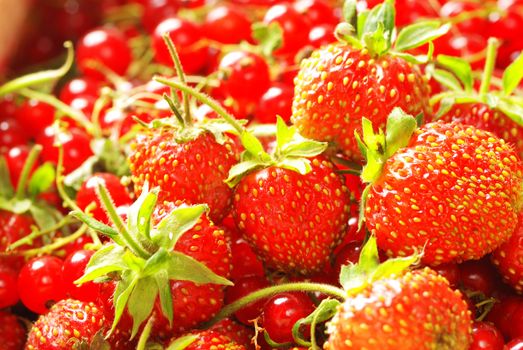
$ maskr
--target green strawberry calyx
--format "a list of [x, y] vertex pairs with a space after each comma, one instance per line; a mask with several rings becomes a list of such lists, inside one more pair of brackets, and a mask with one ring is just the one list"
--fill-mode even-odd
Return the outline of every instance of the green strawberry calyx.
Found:
[[199, 284], [233, 285], [230, 281], [216, 274], [202, 263], [173, 249], [181, 236], [195, 225], [200, 217], [209, 209], [206, 205], [181, 206], [173, 210], [154, 226], [152, 219], [158, 196], [158, 188], [149, 190], [147, 184], [140, 196], [129, 208], [125, 224], [117, 213], [109, 193], [102, 183], [97, 189], [99, 197], [113, 223], [113, 227], [101, 223], [81, 211], [76, 210], [71, 213], [93, 229], [111, 238], [114, 242], [105, 245], [93, 255], [82, 277], [74, 283], [81, 284], [89, 281], [102, 282], [108, 279], [116, 280], [116, 287], [114, 297], [115, 315], [111, 330], [113, 332], [126, 308], [133, 319], [132, 338], [136, 335], [140, 326], [150, 315], [153, 310], [155, 300], [159, 297], [162, 312], [172, 325], [173, 318], [173, 303], [169, 280], [190, 281]]
[[474, 90], [474, 79], [472, 69], [469, 62], [461, 58], [444, 55], [438, 55], [434, 66], [431, 67], [431, 73], [434, 79], [449, 90], [431, 97], [431, 105], [440, 104], [437, 116], [441, 116], [448, 112], [455, 104], [474, 103], [483, 103], [488, 105], [491, 109], [500, 111], [519, 125], [523, 125], [523, 99], [514, 93], [523, 78], [523, 54], [519, 55], [505, 70], [499, 83], [500, 91], [491, 90], [492, 76], [495, 65], [498, 48], [500, 44], [499, 40], [495, 38], [489, 38], [486, 54], [486, 59], [479, 91]]
[[248, 173], [254, 170], [271, 166], [276, 166], [288, 169], [304, 174], [308, 173], [311, 169], [310, 158], [318, 155], [324, 152], [327, 148], [329, 144], [304, 138], [297, 131], [296, 127], [287, 125], [280, 117], [277, 118], [276, 133], [276, 138], [277, 142], [275, 150], [270, 154], [266, 152], [261, 142], [237, 120], [232, 116], [216, 101], [210, 97], [180, 82], [173, 81], [162, 77], [155, 77], [154, 80], [179, 90], [192, 96], [196, 99], [212, 108], [216, 113], [234, 129], [234, 133], [238, 135], [245, 150], [242, 155], [241, 162], [231, 168], [229, 174], [229, 178], [225, 181], [233, 188]]
[[[358, 13], [356, 0], [345, 0], [343, 8], [343, 17], [345, 21], [339, 24], [336, 29], [335, 34], [339, 41], [349, 44], [357, 49], [366, 48], [372, 56], [377, 57], [389, 53], [414, 63], [427, 63], [432, 57], [433, 46], [432, 41], [448, 32], [451, 26], [438, 20], [430, 20], [418, 22], [402, 28], [396, 37], [394, 0], [387, 0], [371, 9]], [[415, 56], [405, 52], [428, 43], [429, 49], [427, 55]]]

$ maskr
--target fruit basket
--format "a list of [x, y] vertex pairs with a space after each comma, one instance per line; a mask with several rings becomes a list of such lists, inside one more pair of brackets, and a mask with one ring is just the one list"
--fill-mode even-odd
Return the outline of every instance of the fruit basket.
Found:
[[523, 350], [523, 229], [519, 221], [523, 208], [523, 35], [523, 1], [411, 0], [299, 0], [286, 2], [270, 0], [35, 0], [6, 5], [0, 0], [0, 175], [0, 343], [5, 350], [89, 349], [186, 350], [225, 349], [420, 350]]

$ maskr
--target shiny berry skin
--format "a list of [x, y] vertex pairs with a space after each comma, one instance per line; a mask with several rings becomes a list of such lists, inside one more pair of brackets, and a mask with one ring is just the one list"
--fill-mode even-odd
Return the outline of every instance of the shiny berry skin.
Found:
[[494, 266], [490, 262], [488, 259], [482, 259], [478, 261], [473, 260], [465, 262], [459, 265], [460, 273], [460, 281], [462, 286], [467, 289], [473, 291], [481, 291], [484, 295], [489, 296], [493, 293], [497, 285], [500, 284], [500, 277]]
[[131, 204], [132, 200], [125, 186], [122, 185], [118, 176], [110, 173], [95, 173], [84, 181], [77, 193], [76, 201], [81, 210], [85, 210], [92, 202], [96, 203], [96, 208], [90, 211], [90, 212], [95, 219], [109, 225], [110, 221], [101, 202], [98, 197], [96, 192], [98, 185], [103, 184], [108, 191], [116, 207], [127, 204]]
[[207, 13], [203, 27], [203, 32], [207, 38], [226, 44], [232, 44], [239, 43], [243, 40], [248, 41], [252, 41], [251, 34], [251, 23], [247, 16], [241, 11], [231, 6], [223, 5], [214, 8]]
[[172, 17], [176, 15], [180, 5], [177, 0], [144, 0], [139, 2], [141, 2], [143, 6], [142, 23], [145, 29], [150, 33], [154, 32], [154, 30], [159, 23], [165, 19]]
[[[263, 309], [262, 320], [262, 326], [273, 341], [280, 343], [293, 342], [292, 332], [292, 328], [297, 321], [307, 316], [314, 311], [314, 305], [308, 296], [302, 293], [281, 293], [268, 300]], [[309, 335], [305, 332], [303, 335], [306, 337]]]
[[115, 28], [107, 28], [95, 28], [81, 37], [77, 45], [76, 59], [80, 71], [86, 76], [101, 80], [105, 78], [104, 74], [93, 68], [89, 67], [89, 61], [95, 61], [100, 63], [118, 75], [124, 76], [132, 60], [132, 53], [125, 37], [122, 32]]
[[523, 293], [523, 220], [520, 216], [518, 223], [518, 226], [510, 238], [495, 251], [491, 254], [491, 260], [501, 274], [505, 282], [512, 286], [518, 293]]
[[0, 121], [12, 118], [16, 118], [16, 112], [18, 108], [14, 95], [10, 94], [8, 94], [1, 97], [0, 98]]
[[265, 274], [263, 265], [257, 257], [248, 243], [242, 238], [233, 239], [231, 243], [232, 265], [231, 278], [234, 280], [248, 276], [254, 276], [263, 277]]
[[[4, 210], [0, 209], [0, 253], [5, 253], [9, 245], [28, 235], [32, 232], [31, 226], [36, 224], [30, 215], [22, 214], [17, 214]], [[33, 248], [39, 245], [41, 240], [35, 240], [32, 245], [25, 244], [18, 248], [17, 251]]]
[[457, 263], [448, 263], [446, 264], [441, 264], [431, 268], [435, 271], [440, 275], [446, 278], [451, 288], [457, 288], [460, 281], [461, 275], [460, 269]]
[[88, 302], [92, 301], [92, 302], [96, 301], [99, 296], [100, 284], [92, 282], [88, 282], [82, 285], [77, 285], [73, 282], [83, 276], [86, 267], [90, 259], [95, 252], [94, 250], [79, 250], [66, 257], [62, 266], [63, 278], [63, 283], [68, 297], [82, 301]]
[[196, 74], [205, 66], [207, 55], [206, 47], [196, 47], [199, 41], [203, 38], [203, 34], [201, 28], [192, 22], [175, 17], [171, 17], [164, 20], [157, 25], [152, 36], [152, 44], [155, 54], [155, 60], [159, 63], [172, 67], [174, 63], [171, 58], [167, 47], [163, 39], [163, 34], [167, 33], [175, 46], [185, 73], [190, 74]]
[[85, 245], [88, 244], [93, 243], [93, 242], [92, 238], [88, 235], [83, 235], [72, 242], [68, 244], [62, 248], [65, 252], [65, 256], [68, 256], [72, 254], [78, 250], [82, 250], [85, 249]]
[[90, 145], [91, 140], [88, 134], [81, 129], [73, 127], [66, 130], [57, 132], [54, 126], [50, 126], [43, 130], [41, 134], [36, 138], [36, 143], [43, 146], [41, 157], [44, 162], [48, 161], [54, 164], [58, 164], [58, 148], [54, 146], [55, 141], [63, 146], [64, 154], [63, 164], [65, 174], [69, 173], [79, 167], [87, 158], [93, 154]]
[[506, 344], [506, 348], [503, 350], [523, 350], [523, 337], [521, 337], [512, 340]]
[[297, 0], [293, 5], [294, 9], [299, 13], [307, 18], [310, 24], [313, 26], [329, 24], [336, 25], [340, 20], [334, 15], [334, 10], [328, 2], [323, 0]]
[[17, 287], [18, 272], [14, 269], [8, 267], [0, 266], [0, 310], [14, 305], [18, 302], [19, 298]]
[[[5, 159], [7, 164], [12, 186], [16, 188], [23, 168], [30, 151], [29, 147], [25, 145], [21, 145], [10, 148], [8, 152], [4, 154]], [[32, 172], [39, 166], [38, 161], [37, 160], [33, 166]]]
[[24, 349], [24, 345], [26, 336], [26, 331], [22, 324], [18, 319], [16, 315], [6, 312], [0, 310], [0, 343], [2, 347], [2, 350], [20, 350]]
[[88, 77], [78, 77], [72, 79], [65, 84], [60, 91], [59, 96], [60, 100], [65, 103], [70, 104], [76, 97], [85, 95], [89, 95], [95, 97], [99, 96], [101, 85], [99, 81]]
[[42, 314], [46, 313], [51, 305], [56, 302], [65, 298], [66, 294], [63, 286], [62, 277], [62, 271], [63, 261], [56, 257], [47, 255], [41, 257], [35, 258], [26, 263], [20, 272], [18, 280], [18, 292], [21, 300], [27, 308], [36, 313]]
[[473, 340], [469, 350], [503, 350], [504, 342], [503, 336], [501, 333], [493, 324], [485, 322], [474, 322], [472, 328], [472, 332]]
[[292, 58], [308, 41], [308, 33], [311, 25], [308, 19], [294, 9], [292, 5], [288, 3], [279, 3], [269, 8], [265, 14], [263, 21], [265, 24], [278, 23], [283, 31], [283, 42], [280, 48], [275, 51], [274, 55]]
[[324, 25], [320, 25], [312, 27], [309, 33], [308, 40], [309, 38], [309, 43], [312, 47], [316, 48], [336, 42], [336, 39], [334, 35], [335, 27], [334, 25], [326, 24]]
[[511, 339], [523, 337], [523, 297], [519, 296], [511, 296], [496, 302], [488, 314], [486, 320], [491, 322], [499, 329], [506, 339], [510, 340]]
[[48, 104], [35, 100], [25, 100], [19, 107], [16, 113], [16, 117], [18, 121], [24, 128], [25, 133], [32, 138], [34, 138], [44, 129], [53, 123], [55, 114], [55, 108]]
[[276, 83], [271, 86], [261, 97], [257, 105], [257, 108], [255, 114], [255, 119], [261, 123], [276, 123], [276, 116], [280, 116], [285, 122], [289, 123], [292, 112], [292, 102], [294, 94], [294, 90], [293, 87], [286, 84]]
[[[227, 288], [225, 296], [225, 303], [229, 304], [251, 293], [263, 288], [270, 286], [269, 282], [263, 277], [257, 276], [246, 276], [248, 277], [243, 277], [234, 281], [234, 286]], [[252, 303], [245, 307], [237, 311], [234, 315], [238, 321], [246, 325], [252, 325], [251, 321], [259, 317], [267, 299], [262, 299], [254, 303]]]
[[0, 153], [6, 152], [13, 147], [27, 144], [29, 140], [28, 136], [25, 132], [23, 127], [15, 118], [9, 118], [4, 120], [0, 120]]
[[270, 84], [269, 67], [265, 60], [257, 54], [246, 51], [232, 51], [223, 56], [219, 65], [219, 79], [223, 89], [227, 95], [238, 101], [252, 101], [256, 102], [259, 97], [266, 91]]

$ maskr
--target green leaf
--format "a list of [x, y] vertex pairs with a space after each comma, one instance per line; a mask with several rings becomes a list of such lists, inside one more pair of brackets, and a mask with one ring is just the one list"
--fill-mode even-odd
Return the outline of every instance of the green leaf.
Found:
[[[385, 45], [381, 44], [377, 45], [379, 47], [383, 47], [390, 48], [391, 44], [392, 34], [394, 29], [395, 11], [393, 2], [389, 0], [385, 0], [382, 4], [375, 6], [368, 14], [363, 25], [362, 31], [357, 33], [362, 38], [369, 34], [380, 33], [383, 39], [379, 39], [385, 41]], [[377, 37], [373, 38], [377, 40]]]
[[368, 10], [364, 11], [362, 11], [362, 12], [358, 14], [356, 24], [356, 29], [357, 36], [360, 40], [363, 36], [364, 32], [364, 28], [367, 18], [369, 15], [370, 11]]
[[229, 171], [228, 178], [224, 181], [231, 187], [235, 187], [241, 180], [246, 174], [255, 169], [263, 166], [263, 164], [258, 161], [252, 160], [247, 161], [243, 161], [231, 167]]
[[444, 98], [440, 101], [440, 105], [436, 115], [437, 118], [440, 118], [451, 110], [455, 103], [455, 99], [452, 97], [446, 97], [448, 98]]
[[169, 278], [175, 280], [191, 281], [197, 284], [208, 284], [210, 283], [231, 286], [229, 285], [234, 285], [230, 281], [216, 274], [202, 263], [180, 252], [173, 251], [169, 253], [171, 259], [170, 259], [168, 268]]
[[246, 151], [250, 153], [254, 156], [256, 157], [260, 157], [264, 154], [266, 153], [260, 141], [254, 136], [250, 133], [244, 130], [240, 136], [240, 139]]
[[380, 55], [390, 49], [390, 40], [387, 39], [384, 34], [383, 24], [378, 22], [378, 26], [375, 32], [369, 33], [364, 33], [362, 39], [366, 46], [372, 54]]
[[128, 210], [127, 223], [129, 231], [133, 233], [134, 239], [139, 237], [151, 239], [151, 218], [157, 202], [159, 188], [155, 188], [149, 191], [148, 184], [146, 184], [142, 190], [142, 192], [135, 202], [130, 206]]
[[37, 224], [40, 230], [47, 230], [57, 224], [57, 220], [51, 208], [42, 204], [38, 204], [34, 203], [29, 209], [29, 211]]
[[164, 270], [160, 270], [154, 277], [158, 288], [160, 300], [161, 309], [163, 314], [169, 321], [170, 325], [172, 325], [173, 317], [173, 303], [170, 285], [168, 273]]
[[141, 324], [149, 317], [152, 312], [156, 298], [158, 294], [158, 288], [153, 277], [147, 277], [145, 278], [140, 278], [130, 294], [127, 304], [128, 310], [133, 320], [131, 339], [135, 337]]
[[498, 104], [497, 109], [501, 111], [505, 114], [512, 120], [519, 125], [523, 125], [523, 108], [520, 104], [516, 103], [510, 98], [501, 98]]
[[80, 211], [71, 211], [70, 215], [75, 217], [84, 223], [89, 227], [95, 231], [103, 234], [109, 237], [119, 244], [122, 245], [121, 239], [119, 237], [119, 233], [115, 229], [96, 220], [92, 217]]
[[338, 307], [342, 304], [338, 299], [332, 299], [328, 298], [330, 299], [325, 299], [321, 301], [321, 303], [317, 306], [315, 310], [305, 318], [299, 321], [302, 324], [311, 324], [313, 319], [316, 318], [316, 322], [319, 323], [327, 321], [331, 319], [337, 312]]
[[460, 82], [458, 80], [455, 75], [445, 70], [439, 69], [434, 69], [434, 70], [432, 75], [435, 80], [447, 88], [452, 91], [462, 91], [463, 89]]
[[125, 270], [129, 267], [123, 262], [123, 257], [126, 253], [126, 249], [115, 244], [110, 244], [104, 246], [92, 256], [86, 268], [83, 276], [74, 282], [76, 284], [82, 284], [86, 282], [91, 281], [108, 274], [112, 272], [116, 272]]
[[276, 132], [277, 148], [278, 150], [282, 150], [286, 144], [290, 142], [294, 137], [296, 133], [297, 132], [295, 127], [291, 126], [287, 126], [287, 125], [280, 116], [277, 116], [277, 120], [276, 125], [277, 128]]
[[312, 170], [309, 159], [301, 157], [300, 158], [296, 158], [286, 157], [277, 163], [277, 166], [283, 168], [291, 170], [299, 173], [303, 175], [307, 174], [308, 173]]
[[438, 55], [436, 60], [439, 65], [447, 69], [451, 72], [460, 80], [464, 87], [465, 91], [472, 91], [473, 85], [473, 80], [472, 69], [470, 65], [467, 61], [462, 58], [444, 55]]
[[304, 139], [300, 140], [297, 140], [287, 144], [282, 148], [282, 153], [284, 156], [295, 157], [306, 157], [308, 158], [316, 156], [322, 153], [327, 149], [328, 145], [326, 142], [322, 142], [311, 140]]
[[50, 163], [45, 163], [35, 170], [29, 181], [28, 186], [28, 191], [30, 196], [34, 197], [41, 193], [46, 191], [51, 188], [54, 183], [56, 176], [55, 167]]
[[114, 300], [113, 302], [115, 310], [115, 314], [112, 326], [110, 331], [111, 335], [114, 331], [125, 309], [131, 293], [136, 285], [140, 279], [139, 275], [134, 271], [127, 270], [122, 276], [122, 278], [117, 284], [113, 298]]
[[192, 335], [187, 335], [176, 339], [168, 346], [167, 350], [182, 350], [186, 348], [190, 345], [195, 341], [196, 341], [198, 337], [199, 336], [195, 335], [190, 334]]
[[440, 21], [433, 20], [429, 21], [424, 21], [409, 25], [403, 28], [399, 33], [395, 42], [395, 51], [404, 51], [418, 47], [443, 35], [449, 31], [451, 25], [447, 24], [442, 25]]
[[379, 257], [377, 245], [375, 236], [371, 236], [361, 250], [360, 256], [358, 264], [351, 264], [342, 266], [340, 276], [340, 283], [343, 287], [346, 290], [350, 293], [359, 291], [366, 287], [370, 282], [371, 277], [379, 265]]
[[342, 17], [344, 21], [350, 24], [354, 23], [357, 16], [357, 1], [355, 0], [345, 0], [343, 4], [342, 13]]
[[208, 205], [201, 204], [197, 205], [176, 208], [172, 211], [160, 221], [152, 232], [152, 238], [155, 243], [169, 251], [173, 249], [180, 237], [189, 230], [194, 227], [204, 212], [208, 211]]
[[67, 42], [63, 45], [67, 48], [67, 54], [66, 59], [63, 65], [57, 69], [41, 71], [21, 76], [6, 83], [0, 87], [0, 96], [3, 96], [9, 93], [15, 92], [27, 87], [41, 85], [56, 81], [67, 73], [72, 66], [74, 58], [73, 44], [71, 42]]
[[408, 145], [414, 131], [417, 127], [417, 122], [414, 117], [405, 113], [400, 107], [395, 107], [389, 115], [387, 120], [386, 131], [386, 142], [385, 157], [389, 158], [400, 149]]
[[419, 261], [419, 255], [415, 254], [407, 257], [389, 259], [379, 265], [377, 269], [373, 272], [372, 280], [375, 281], [383, 278], [388, 277], [396, 276], [401, 274], [411, 266]]
[[276, 22], [268, 24], [261, 22], [257, 22], [252, 25], [252, 36], [258, 43], [264, 55], [268, 57], [272, 55], [273, 52], [282, 46], [283, 42], [283, 31], [280, 25]]
[[14, 189], [11, 183], [9, 171], [6, 160], [4, 155], [0, 154], [0, 197], [9, 198], [13, 197], [14, 195]]
[[511, 95], [516, 88], [517, 88], [521, 81], [523, 77], [523, 53], [521, 53], [505, 70], [503, 74], [502, 80], [503, 88], [505, 95]]
[[339, 41], [344, 42], [354, 48], [358, 49], [362, 49], [363, 45], [359, 38], [355, 36], [356, 34], [356, 30], [353, 25], [343, 22], [337, 25], [334, 32], [335, 36]]

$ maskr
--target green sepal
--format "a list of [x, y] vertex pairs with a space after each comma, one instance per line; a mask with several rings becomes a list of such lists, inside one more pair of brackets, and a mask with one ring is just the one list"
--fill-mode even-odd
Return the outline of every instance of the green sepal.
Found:
[[270, 156], [266, 153], [260, 141], [254, 136], [249, 132], [245, 130], [240, 135], [240, 140], [246, 151], [248, 153], [254, 157], [263, 160], [270, 160]]
[[130, 294], [127, 304], [127, 308], [133, 320], [131, 339], [133, 339], [137, 334], [141, 324], [149, 317], [153, 309], [156, 298], [158, 294], [158, 288], [153, 277], [141, 277], [136, 284]]
[[403, 52], [391, 52], [392, 55], [401, 58], [406, 61], [417, 65], [427, 64], [430, 60], [432, 53], [430, 53], [433, 49], [432, 50], [433, 46], [432, 42], [429, 42], [429, 53], [426, 55], [413, 55], [409, 53]]
[[346, 0], [343, 2], [342, 13], [342, 17], [346, 23], [350, 24], [354, 24], [357, 17], [357, 0]]
[[325, 322], [331, 319], [338, 312], [338, 308], [341, 304], [340, 300], [327, 298], [321, 301], [314, 311], [306, 317], [299, 320], [295, 323], [292, 329], [293, 338], [298, 345], [308, 347], [312, 346], [311, 342], [302, 337], [300, 330], [303, 325], [311, 325], [311, 335], [316, 331], [315, 326], [319, 323]]
[[386, 131], [386, 138], [385, 157], [389, 158], [400, 149], [407, 146], [415, 129], [417, 128], [417, 119], [406, 113], [399, 107], [395, 107], [389, 115], [387, 120]]
[[29, 209], [30, 214], [36, 223], [40, 230], [45, 231], [52, 227], [56, 225], [58, 221], [57, 218], [58, 216], [56, 211], [52, 207], [41, 202], [34, 202]]
[[436, 117], [439, 118], [446, 114], [447, 113], [451, 110], [455, 103], [455, 99], [451, 97], [449, 97], [441, 99], [439, 108], [436, 114]]
[[28, 192], [31, 197], [35, 197], [51, 188], [55, 181], [56, 177], [56, 172], [54, 166], [50, 163], [47, 162], [37, 168], [31, 177], [28, 183]]
[[362, 37], [363, 42], [368, 49], [371, 54], [379, 56], [390, 49], [390, 40], [385, 36], [384, 27], [383, 23], [379, 22], [375, 31], [368, 33], [364, 33]]
[[72, 42], [67, 42], [63, 45], [67, 48], [67, 54], [66, 59], [62, 66], [56, 69], [36, 72], [25, 75], [12, 80], [0, 86], [0, 97], [12, 92], [16, 92], [22, 89], [33, 86], [46, 84], [55, 82], [62, 77], [69, 71], [73, 64], [74, 58], [74, 50]]
[[438, 64], [453, 73], [460, 81], [463, 85], [465, 91], [470, 92], [473, 88], [473, 80], [472, 69], [469, 62], [461, 58], [457, 57], [450, 56], [444, 55], [438, 55], [436, 59]]
[[185, 349], [195, 341], [197, 340], [198, 336], [196, 335], [191, 334], [176, 339], [168, 346], [167, 350], [181, 350]]
[[140, 279], [139, 273], [135, 271], [131, 270], [127, 270], [123, 272], [121, 280], [117, 282], [117, 285], [114, 294], [113, 301], [115, 312], [113, 323], [111, 327], [110, 334], [113, 333], [122, 316], [128, 302], [130, 295], [134, 289], [134, 288]]
[[515, 100], [509, 97], [503, 97], [498, 100], [497, 109], [499, 110], [508, 116], [512, 120], [519, 125], [523, 125], [523, 106], [515, 101]]
[[363, 49], [363, 44], [356, 35], [356, 30], [353, 25], [343, 22], [337, 25], [334, 32], [335, 36], [339, 41], [347, 44], [356, 49]]
[[243, 161], [232, 166], [229, 172], [228, 177], [225, 181], [231, 188], [235, 187], [242, 179], [244, 175], [256, 169], [265, 166], [257, 161], [252, 160], [250, 161]]
[[291, 170], [299, 173], [302, 175], [304, 175], [311, 171], [312, 169], [310, 162], [307, 158], [286, 158], [277, 163], [277, 166], [283, 168]]
[[104, 246], [94, 253], [86, 267], [84, 275], [75, 281], [73, 282], [76, 284], [81, 284], [98, 279], [98, 278], [114, 272], [124, 271], [127, 267], [123, 260], [123, 256], [127, 253], [126, 249], [116, 244], [109, 244]]
[[[364, 40], [366, 38], [372, 38], [379, 41], [378, 45], [373, 43], [371, 47], [368, 47], [371, 52], [378, 55], [388, 50], [391, 46], [392, 35], [394, 30], [395, 10], [392, 0], [385, 0], [384, 2], [376, 6], [371, 11], [360, 13], [358, 20], [358, 37], [362, 40], [366, 41], [367, 46], [370, 39]], [[375, 47], [379, 51], [372, 51]], [[360, 18], [364, 22], [360, 24]]]
[[5, 156], [0, 154], [0, 197], [8, 198], [12, 198], [14, 195], [14, 191], [15, 191], [10, 179], [9, 169], [6, 161]]
[[387, 278], [400, 275], [413, 265], [419, 261], [420, 255], [416, 254], [406, 257], [388, 259], [388, 260], [381, 264], [380, 263], [376, 237], [371, 235], [363, 247], [361, 251], [359, 260], [357, 264], [350, 264], [342, 266], [340, 274], [340, 283], [349, 296], [354, 295], [360, 292], [376, 281]]
[[283, 42], [283, 31], [280, 25], [275, 22], [268, 24], [261, 22], [257, 22], [252, 24], [251, 28], [252, 30], [252, 37], [256, 40], [264, 55], [268, 57], [272, 55], [273, 52], [282, 46]]
[[277, 145], [275, 153], [277, 158], [293, 157], [296, 158], [300, 157], [307, 158], [316, 156], [322, 153], [327, 149], [328, 145], [327, 143], [304, 138], [299, 135], [295, 126], [287, 126], [283, 119], [278, 116], [277, 121], [277, 132], [276, 137], [277, 141]]
[[177, 251], [169, 252], [168, 272], [169, 279], [190, 281], [199, 284], [206, 284], [210, 283], [228, 286], [234, 285], [233, 283], [225, 278], [216, 274], [210, 269], [202, 263], [189, 256]]
[[117, 243], [121, 245], [123, 244], [120, 239], [118, 231], [113, 228], [98, 221], [92, 217], [81, 211], [75, 211], [70, 212], [70, 215], [75, 217], [84, 223], [89, 227], [95, 231], [103, 234], [111, 238]]
[[385, 134], [381, 130], [376, 134], [373, 129], [372, 122], [363, 116], [362, 123], [363, 141], [357, 132], [355, 132], [355, 136], [360, 148], [364, 148], [365, 150], [364, 154], [367, 162], [362, 171], [361, 177], [364, 182], [374, 182], [380, 174], [384, 161], [383, 156], [385, 149]]
[[395, 42], [395, 51], [404, 51], [421, 46], [447, 33], [450, 28], [450, 24], [442, 24], [440, 21], [434, 20], [424, 21], [409, 25], [403, 28], [398, 35]]
[[163, 314], [168, 320], [170, 325], [172, 326], [173, 318], [173, 306], [172, 295], [170, 287], [168, 272], [165, 270], [161, 270], [154, 276], [155, 282], [158, 288], [161, 308]]
[[30, 199], [18, 199], [14, 198], [8, 199], [4, 197], [0, 197], [0, 209], [6, 210], [16, 214], [22, 214], [28, 212], [33, 203]]
[[160, 188], [154, 188], [149, 191], [148, 183], [146, 183], [139, 197], [128, 209], [127, 222], [127, 226], [129, 231], [135, 239], [139, 237], [143, 239], [144, 238], [151, 239], [151, 218], [156, 205]]
[[444, 86], [448, 89], [452, 91], [462, 91], [463, 89], [461, 84], [454, 74], [446, 70], [439, 69], [435, 69], [432, 73], [432, 77], [438, 82]]
[[209, 210], [208, 206], [204, 204], [196, 205], [176, 208], [162, 219], [151, 232], [151, 238], [157, 245], [166, 249], [169, 251], [174, 248], [178, 240], [182, 235], [193, 227], [204, 213]]
[[503, 90], [506, 96], [511, 95], [516, 88], [517, 88], [523, 77], [523, 52], [506, 68], [503, 74], [502, 78], [502, 82]]

